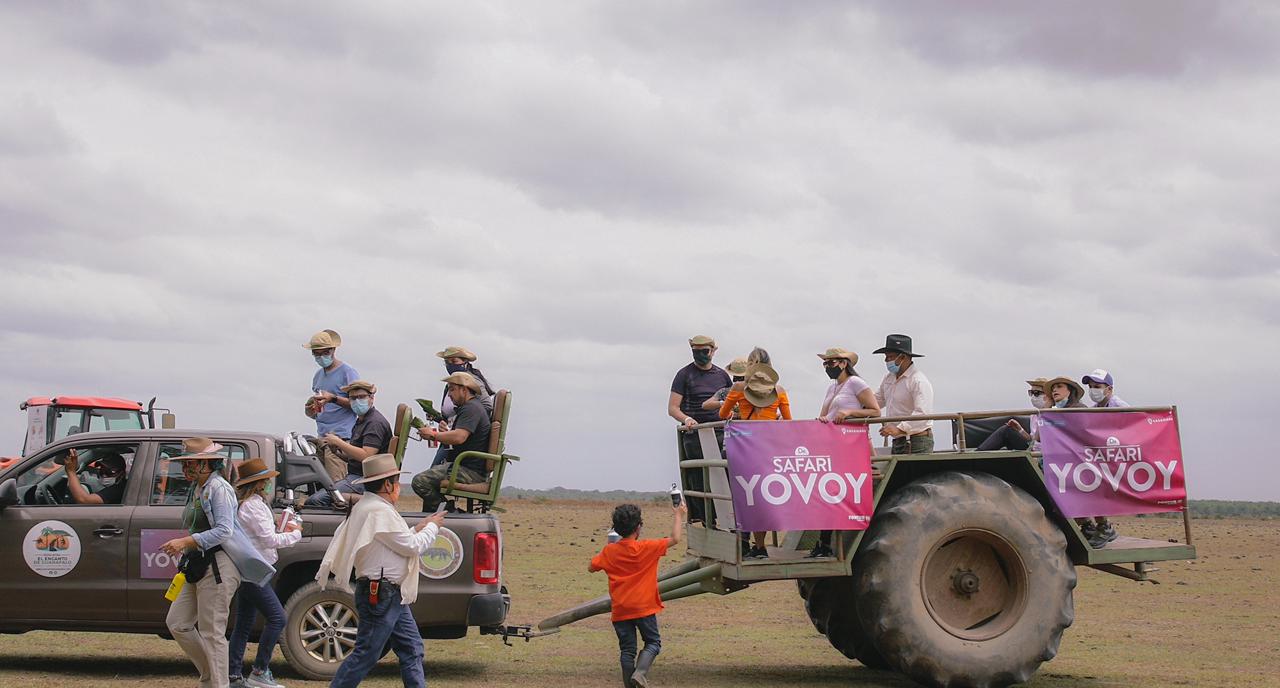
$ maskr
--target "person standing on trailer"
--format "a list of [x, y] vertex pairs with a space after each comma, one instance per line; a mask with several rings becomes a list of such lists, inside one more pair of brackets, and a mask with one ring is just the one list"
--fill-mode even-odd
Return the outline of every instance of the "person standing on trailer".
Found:
[[[911, 337], [903, 334], [888, 334], [884, 348], [876, 349], [873, 354], [884, 354], [887, 373], [875, 395], [877, 403], [883, 408], [885, 417], [900, 417], [932, 414], [934, 395], [931, 383], [913, 362], [924, 355], [913, 353]], [[880, 431], [881, 437], [892, 437], [892, 454], [917, 454], [930, 453], [934, 450], [933, 424], [931, 420], [919, 420], [882, 424]]]
[[[346, 393], [341, 389], [359, 379], [356, 369], [336, 357], [336, 351], [343, 341], [336, 331], [327, 329], [316, 333], [303, 347], [309, 349], [319, 370], [313, 375], [311, 387], [314, 396], [309, 398], [305, 408], [306, 415], [316, 421], [317, 437], [323, 437], [331, 433], [343, 440], [349, 440], [357, 419]], [[347, 472], [346, 458], [334, 448], [322, 446], [316, 450], [327, 472], [335, 482], [342, 480]]]
[[1120, 408], [1131, 406], [1114, 394], [1114, 379], [1108, 371], [1103, 369], [1096, 369], [1091, 373], [1084, 376], [1080, 382], [1088, 386], [1088, 394], [1095, 407]]
[[[838, 347], [833, 347], [817, 355], [822, 362], [826, 375], [833, 381], [828, 389], [818, 416], [819, 421], [839, 423], [849, 418], [877, 418], [881, 412], [874, 392], [866, 381], [858, 376], [854, 367], [859, 359], [857, 353]], [[809, 558], [834, 557], [834, 552], [831, 547], [833, 531], [825, 530], [820, 532], [818, 541], [808, 554]]]
[[[692, 427], [698, 424], [719, 421], [720, 417], [716, 410], [702, 408], [703, 404], [720, 390], [733, 384], [728, 373], [714, 364], [712, 360], [717, 350], [717, 345], [713, 338], [703, 335], [698, 335], [688, 339], [693, 361], [676, 372], [671, 387], [668, 405], [668, 415], [685, 427]], [[681, 439], [686, 460], [695, 460], [704, 458], [697, 432], [682, 432]], [[702, 469], [684, 469], [682, 474], [684, 489], [704, 492]], [[690, 503], [691, 521], [702, 521], [705, 517], [702, 499], [695, 499]], [[718, 443], [723, 447], [723, 430], [719, 427], [715, 431]]]

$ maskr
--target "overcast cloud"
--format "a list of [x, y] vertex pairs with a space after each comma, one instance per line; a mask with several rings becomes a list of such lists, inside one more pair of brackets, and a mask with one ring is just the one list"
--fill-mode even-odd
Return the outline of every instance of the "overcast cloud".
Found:
[[1280, 12], [1272, 2], [1033, 3], [763, 2], [645, 3], [509, 3], [80, 3], [31, 1], [0, 6], [0, 385], [0, 440], [7, 455], [21, 447], [23, 398], [54, 393], [160, 397], [186, 427], [282, 431], [315, 427], [298, 411], [316, 366], [300, 346], [318, 328], [338, 329], [346, 343], [338, 355], [380, 386], [379, 406], [439, 394], [443, 345], [467, 345], [490, 380], [515, 392], [508, 449], [524, 458], [508, 475], [515, 486], [660, 489], [674, 480], [674, 429], [664, 410], [672, 374], [688, 361], [687, 337], [703, 332], [719, 339], [721, 365], [757, 344], [770, 350], [799, 417], [816, 415], [826, 381], [814, 353], [838, 344], [862, 353], [861, 373], [874, 384], [884, 375], [876, 349], [889, 331], [912, 334], [942, 411], [1024, 405], [1023, 378], [1112, 369], [1120, 396], [1137, 405], [1178, 404], [1192, 498], [1280, 499], [1274, 435], [1280, 337], [1280, 41]]

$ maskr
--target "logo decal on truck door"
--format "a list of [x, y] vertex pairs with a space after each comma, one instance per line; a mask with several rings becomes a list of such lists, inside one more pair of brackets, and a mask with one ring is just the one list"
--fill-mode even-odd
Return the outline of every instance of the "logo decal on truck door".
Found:
[[463, 547], [460, 539], [450, 528], [441, 528], [436, 539], [428, 550], [421, 556], [421, 573], [429, 578], [438, 580], [447, 578], [457, 571], [461, 566], [463, 557]]
[[72, 527], [62, 521], [48, 520], [37, 524], [30, 529], [23, 541], [22, 548], [24, 559], [33, 572], [45, 577], [60, 577], [73, 570], [79, 561], [81, 550], [80, 539]]

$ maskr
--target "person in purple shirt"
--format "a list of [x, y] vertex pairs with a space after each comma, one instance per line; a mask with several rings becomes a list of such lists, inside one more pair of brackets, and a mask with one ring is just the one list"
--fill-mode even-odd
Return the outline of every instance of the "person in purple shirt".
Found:
[[[306, 407], [306, 415], [316, 420], [318, 438], [332, 433], [342, 440], [350, 440], [357, 417], [351, 408], [351, 403], [342, 389], [360, 378], [355, 368], [336, 358], [336, 350], [343, 342], [337, 332], [327, 329], [315, 334], [303, 347], [309, 349], [319, 369], [313, 376], [312, 387], [313, 396], [309, 398]], [[335, 481], [342, 480], [347, 474], [347, 460], [341, 453], [322, 445], [317, 452], [327, 472]]]
[[1107, 370], [1097, 369], [1082, 378], [1081, 382], [1088, 386], [1088, 395], [1094, 403], [1094, 407], [1129, 407], [1130, 405], [1114, 394], [1114, 381], [1112, 376]]

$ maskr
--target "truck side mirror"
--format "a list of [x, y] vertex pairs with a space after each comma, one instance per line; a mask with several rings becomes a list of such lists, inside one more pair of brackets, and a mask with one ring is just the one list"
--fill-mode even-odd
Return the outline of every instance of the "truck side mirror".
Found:
[[19, 499], [16, 479], [10, 478], [0, 484], [0, 509], [19, 503]]
[[176, 415], [172, 413], [164, 413], [161, 417], [163, 429], [172, 429], [176, 428]]

